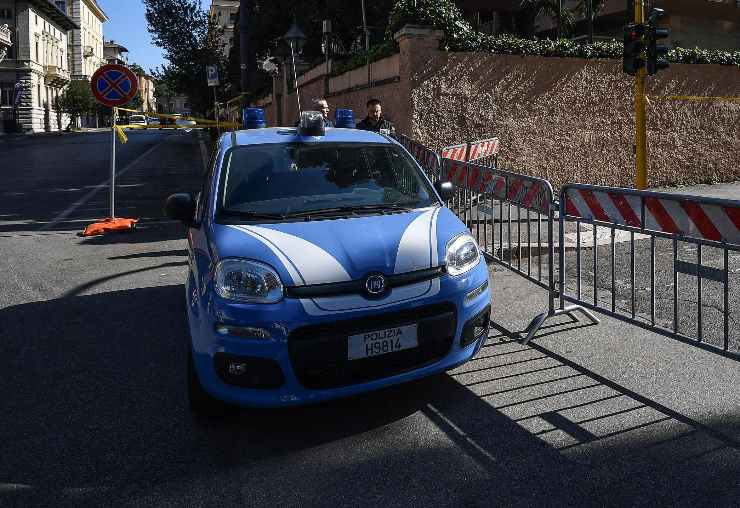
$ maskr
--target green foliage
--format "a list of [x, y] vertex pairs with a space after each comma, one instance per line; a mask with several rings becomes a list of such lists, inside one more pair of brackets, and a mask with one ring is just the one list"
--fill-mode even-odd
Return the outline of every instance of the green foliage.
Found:
[[[248, 48], [257, 60], [263, 60], [269, 56], [283, 58], [289, 56], [282, 37], [289, 29], [294, 19], [307, 37], [300, 58], [311, 64], [319, 64], [324, 58], [322, 51], [322, 20], [327, 19], [332, 22], [332, 32], [336, 39], [348, 50], [361, 35], [362, 15], [359, 1], [333, 0], [251, 0], [248, 4]], [[396, 0], [365, 0], [367, 23], [370, 27], [371, 43], [381, 43], [387, 15]], [[233, 34], [235, 43], [229, 55], [228, 72], [228, 80], [231, 85], [228, 96], [237, 96], [240, 89], [240, 52], [239, 25], [237, 21]], [[252, 81], [252, 93], [256, 96], [271, 92], [272, 80], [268, 74], [254, 66], [250, 70]]]
[[73, 80], [60, 94], [56, 100], [54, 105], [57, 110], [69, 115], [73, 124], [75, 120], [85, 114], [94, 112], [97, 107], [97, 103], [93, 95], [89, 81], [85, 80]]
[[[476, 31], [464, 18], [452, 0], [398, 0], [391, 13], [386, 31], [386, 38], [390, 40], [395, 32], [407, 24], [427, 25], [444, 31], [445, 35], [440, 46], [442, 50], [457, 51], [486, 52], [506, 54], [566, 57], [622, 59], [623, 41], [597, 42], [590, 44], [581, 44], [565, 39], [527, 39], [505, 34], [493, 36]], [[692, 63], [734, 65], [740, 66], [740, 51], [729, 51], [677, 48], [668, 53], [668, 60], [675, 63]]]
[[159, 81], [165, 79], [172, 84], [178, 92], [189, 97], [194, 111], [204, 113], [210, 106], [213, 92], [208, 88], [206, 78], [206, 66], [216, 64], [222, 72], [224, 68], [223, 47], [220, 37], [220, 30], [203, 9], [199, 0], [144, 0], [148, 30], [152, 34], [154, 44], [163, 49], [164, 57], [169, 63], [152, 72]]
[[132, 72], [138, 76], [139, 75], [145, 75], [147, 74], [143, 68], [139, 65], [135, 63], [133, 63], [128, 65], [128, 67]]
[[[367, 60], [365, 53], [361, 53], [349, 59], [337, 64], [332, 67], [331, 75], [336, 76], [353, 69], [361, 67], [365, 65]], [[369, 54], [369, 61], [374, 62], [392, 55], [398, 52], [396, 44], [392, 41], [385, 41], [383, 43], [370, 47]]]

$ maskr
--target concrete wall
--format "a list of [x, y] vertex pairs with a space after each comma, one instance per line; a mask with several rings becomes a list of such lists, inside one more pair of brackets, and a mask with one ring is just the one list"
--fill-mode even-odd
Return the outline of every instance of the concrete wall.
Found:
[[[501, 139], [501, 163], [518, 171], [547, 178], [556, 186], [566, 182], [582, 182], [611, 185], [633, 186], [635, 159], [633, 153], [634, 125], [632, 79], [622, 73], [621, 62], [614, 60], [593, 60], [438, 52], [426, 65], [412, 89], [413, 113], [413, 137], [435, 148], [461, 141], [497, 136]], [[649, 185], [654, 186], [740, 180], [740, 102], [697, 102], [652, 100], [648, 108]], [[710, 65], [674, 65], [649, 80], [648, 93], [659, 95], [740, 96], [740, 68]]]

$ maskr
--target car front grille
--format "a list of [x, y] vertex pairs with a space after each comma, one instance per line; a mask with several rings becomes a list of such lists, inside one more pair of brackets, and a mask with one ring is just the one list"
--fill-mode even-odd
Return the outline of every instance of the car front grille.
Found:
[[[357, 384], [393, 375], [425, 366], [441, 359], [450, 351], [456, 328], [456, 307], [451, 303], [442, 303], [391, 313], [375, 315], [359, 319], [302, 327], [293, 331], [288, 338], [290, 360], [299, 382], [305, 387], [311, 389], [327, 389]], [[417, 323], [418, 347], [363, 359], [348, 360], [348, 336], [370, 331]]]

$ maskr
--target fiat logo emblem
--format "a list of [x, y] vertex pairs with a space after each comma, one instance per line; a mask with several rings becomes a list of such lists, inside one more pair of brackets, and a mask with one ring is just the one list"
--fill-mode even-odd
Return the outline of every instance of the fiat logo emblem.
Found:
[[365, 288], [368, 294], [375, 296], [382, 294], [386, 288], [386, 278], [381, 274], [373, 274], [368, 276], [365, 282]]

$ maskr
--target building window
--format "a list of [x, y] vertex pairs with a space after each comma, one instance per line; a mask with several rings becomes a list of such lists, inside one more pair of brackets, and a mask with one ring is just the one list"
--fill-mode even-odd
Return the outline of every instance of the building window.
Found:
[[0, 106], [5, 107], [9, 107], [13, 106], [14, 84], [5, 82], [0, 84]]
[[235, 13], [231, 13], [230, 16], [230, 21], [232, 24], [236, 22], [237, 20], [237, 14]]
[[37, 39], [35, 42], [35, 59], [38, 63], [39, 59], [39, 44]]
[[37, 91], [38, 107], [40, 107], [42, 106], [41, 101], [42, 101], [41, 90], [41, 85], [39, 84], [37, 84]]
[[0, 10], [0, 19], [12, 19], [12, 9], [3, 8], [1, 9]]

